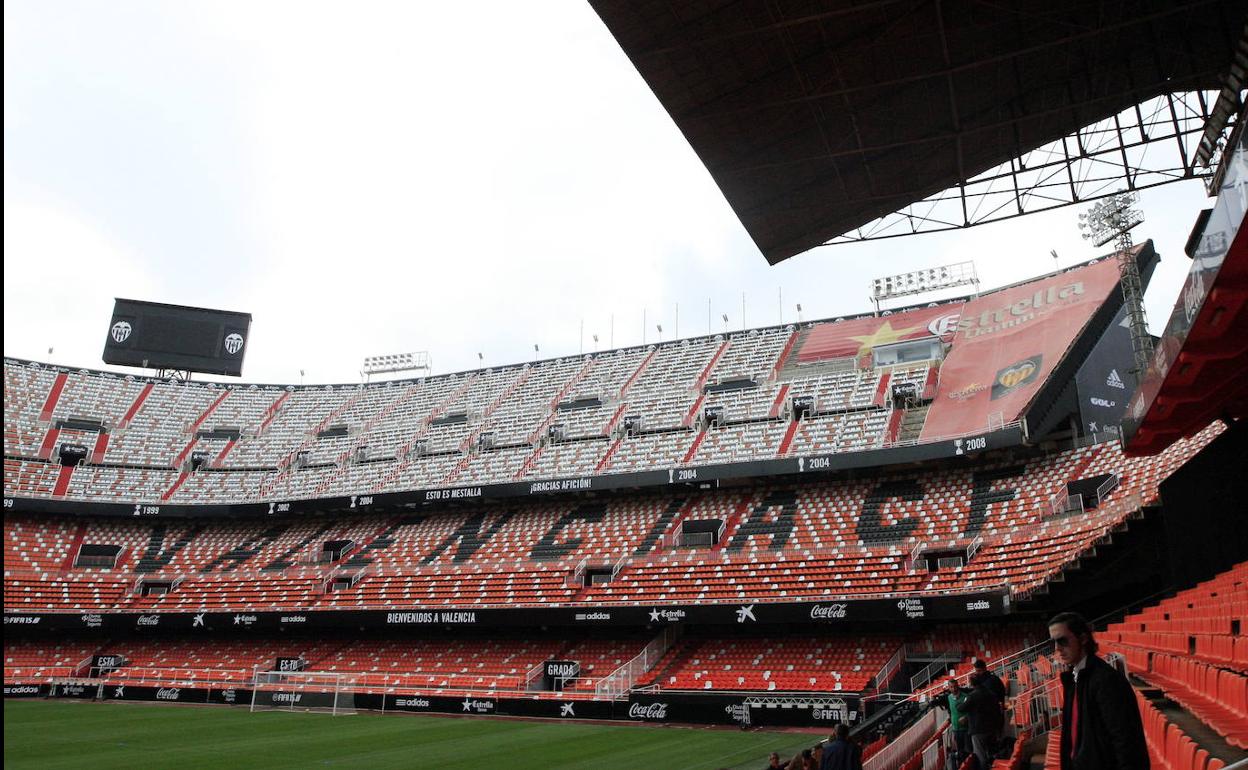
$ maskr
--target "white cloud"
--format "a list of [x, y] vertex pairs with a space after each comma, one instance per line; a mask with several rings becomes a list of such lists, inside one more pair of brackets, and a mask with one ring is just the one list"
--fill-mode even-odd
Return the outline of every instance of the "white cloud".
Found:
[[[537, 342], [544, 357], [610, 343], [629, 345], [650, 339], [675, 332], [677, 304], [683, 336], [707, 331], [722, 329], [722, 312], [738, 328], [744, 291], [751, 325], [795, 320], [798, 301], [808, 319], [866, 310], [869, 278], [922, 266], [975, 258], [986, 288], [1052, 269], [1051, 247], [1069, 264], [1096, 254], [1078, 239], [1073, 208], [968, 231], [816, 250], [770, 269], [754, 248], [707, 172], [590, 7], [584, 2], [469, 4], [251, 2], [108, 5], [62, 1], [7, 4], [5, 10], [5, 351], [34, 357], [52, 343], [67, 364], [96, 365], [113, 295], [248, 311], [256, 316], [246, 362], [246, 380], [323, 382], [352, 381], [364, 355], [429, 349], [438, 372], [475, 367], [479, 350], [490, 365], [530, 360]], [[1180, 249], [1201, 197], [1195, 184], [1145, 194], [1148, 225], [1166, 259], [1148, 299], [1150, 319], [1160, 329], [1187, 268]], [[73, 294], [45, 292], [49, 273]]]
[[97, 225], [71, 212], [52, 207], [6, 202], [4, 208], [4, 354], [76, 366], [99, 367], [114, 297], [145, 296], [153, 290], [150, 278], [125, 247]]

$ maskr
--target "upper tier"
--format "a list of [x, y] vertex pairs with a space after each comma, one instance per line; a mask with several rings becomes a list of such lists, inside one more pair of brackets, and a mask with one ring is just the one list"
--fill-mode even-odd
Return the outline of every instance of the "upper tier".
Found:
[[[486, 370], [369, 385], [295, 387], [174, 382], [5, 360], [5, 495], [10, 497], [191, 504], [296, 500], [616, 474], [849, 453], [981, 433], [1021, 421], [1117, 283], [1114, 263], [1106, 260], [961, 301], [890, 314], [742, 332]], [[62, 445], [85, 447], [84, 464], [69, 472], [56, 463]], [[902, 383], [915, 386], [909, 409], [894, 406], [893, 389]], [[795, 398], [810, 404], [800, 420], [793, 419]]]

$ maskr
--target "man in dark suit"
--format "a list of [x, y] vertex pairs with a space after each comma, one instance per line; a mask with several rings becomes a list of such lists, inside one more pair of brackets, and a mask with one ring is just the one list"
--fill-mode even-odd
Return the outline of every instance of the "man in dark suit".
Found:
[[1080, 614], [1067, 612], [1055, 616], [1049, 623], [1050, 638], [1067, 670], [1061, 674], [1064, 695], [1062, 717], [1061, 770], [1149, 770], [1150, 764], [1140, 715], [1132, 687], [1127, 678], [1095, 654], [1098, 648], [1090, 625]]
[[1001, 703], [1004, 704], [1006, 697], [1006, 689], [1002, 680], [995, 674], [989, 671], [986, 661], [982, 659], [977, 658], [974, 663], [975, 674], [984, 679], [990, 689]]
[[834, 740], [825, 745], [819, 770], [862, 770], [861, 749], [855, 744], [849, 741], [849, 726], [842, 723], [837, 725]]
[[963, 702], [963, 709], [967, 715], [972, 749], [977, 758], [979, 769], [986, 770], [991, 766], [992, 760], [1004, 722], [1001, 704], [991, 683], [986, 675], [974, 674], [971, 679], [972, 689]]

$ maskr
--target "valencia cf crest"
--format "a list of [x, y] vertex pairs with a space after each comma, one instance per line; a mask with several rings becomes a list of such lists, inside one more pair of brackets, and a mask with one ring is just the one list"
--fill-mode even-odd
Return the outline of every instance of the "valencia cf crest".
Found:
[[1042, 355], [1038, 354], [1005, 367], [997, 372], [992, 385], [990, 401], [1004, 397], [1033, 382], [1038, 378], [1041, 369]]

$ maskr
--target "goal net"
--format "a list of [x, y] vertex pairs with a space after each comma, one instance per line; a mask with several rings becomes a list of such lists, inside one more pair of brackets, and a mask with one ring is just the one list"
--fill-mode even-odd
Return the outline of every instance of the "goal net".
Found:
[[300, 672], [256, 671], [253, 677], [251, 711], [294, 711], [339, 714], [356, 714], [355, 701], [356, 679], [354, 674], [331, 672]]

